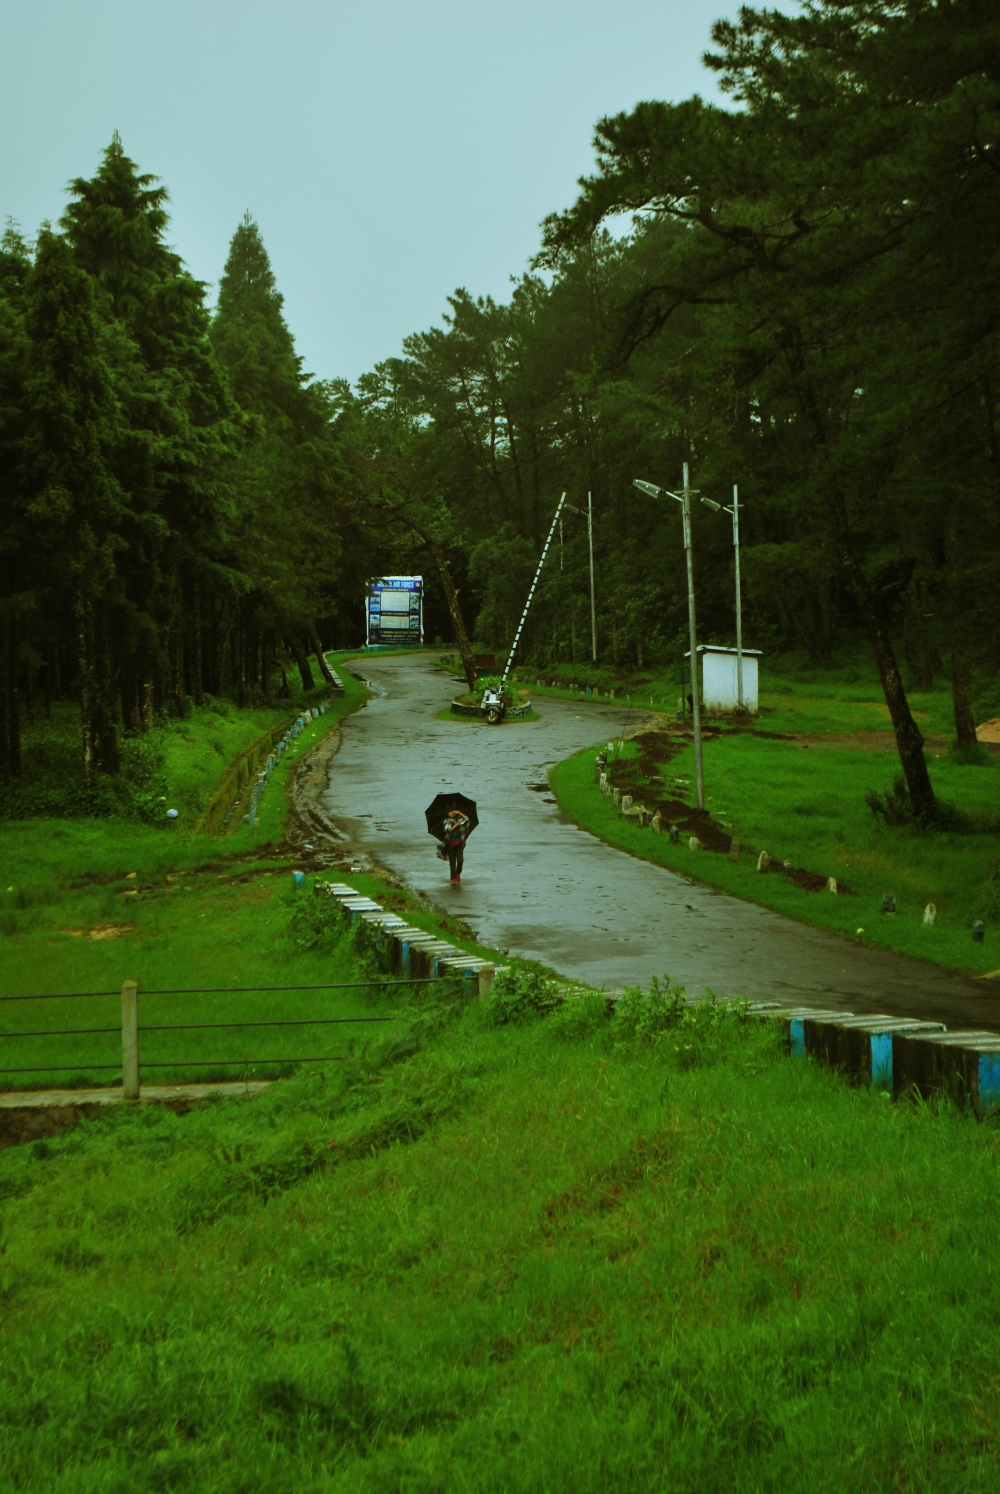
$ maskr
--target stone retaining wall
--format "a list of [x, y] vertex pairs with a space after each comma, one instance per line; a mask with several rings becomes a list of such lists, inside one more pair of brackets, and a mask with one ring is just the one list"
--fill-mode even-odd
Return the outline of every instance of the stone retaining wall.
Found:
[[782, 1009], [778, 1004], [756, 1003], [747, 1008], [750, 1015], [781, 1024], [790, 1058], [801, 1059], [809, 1057], [840, 1072], [850, 1083], [874, 1087], [895, 1098], [916, 1095], [926, 1100], [940, 1094], [981, 1120], [1000, 1114], [1000, 1034], [977, 1030], [948, 1032], [944, 1023], [879, 1015], [856, 1016], [842, 1012], [824, 1012], [809, 1008]]
[[[121, 1088], [101, 1090], [51, 1091], [29, 1091], [0, 1095], [0, 1152], [10, 1146], [47, 1139], [72, 1129], [83, 1119], [93, 1117], [112, 1107], [126, 1103]], [[195, 1104], [209, 1098], [249, 1098], [264, 1091], [272, 1081], [251, 1081], [143, 1087], [139, 1101], [127, 1102], [145, 1105], [161, 1105], [179, 1114], [187, 1113]]]
[[358, 918], [369, 924], [374, 932], [376, 948], [388, 952], [392, 968], [402, 975], [415, 980], [434, 979], [446, 976], [461, 976], [477, 994], [487, 994], [492, 988], [494, 973], [500, 968], [480, 957], [471, 955], [425, 931], [410, 925], [402, 918], [386, 911], [376, 902], [344, 883], [315, 882], [313, 894], [333, 898], [339, 905], [345, 918], [352, 922]]

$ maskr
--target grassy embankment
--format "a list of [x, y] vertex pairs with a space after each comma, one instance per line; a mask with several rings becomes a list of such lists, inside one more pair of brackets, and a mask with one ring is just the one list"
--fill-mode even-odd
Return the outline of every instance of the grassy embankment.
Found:
[[[357, 966], [349, 955], [302, 948], [289, 924], [292, 868], [309, 864], [281, 847], [288, 816], [287, 785], [300, 758], [367, 695], [363, 685], [342, 668], [345, 694], [293, 744], [267, 786], [255, 831], [237, 817], [231, 832], [210, 838], [191, 829], [232, 757], [323, 692], [296, 698], [274, 710], [203, 709], [154, 733], [168, 803], [182, 812], [174, 827], [115, 818], [33, 819], [0, 822], [0, 992], [5, 995], [82, 991], [117, 991], [124, 979], [137, 979], [142, 989], [319, 983], [357, 979]], [[347, 1040], [334, 1029], [273, 1029], [147, 1034], [142, 1041], [143, 1060], [235, 1058], [241, 1067], [147, 1069], [147, 1082], [238, 1077], [284, 1071], [245, 1063], [247, 1059], [337, 1052]], [[87, 1067], [119, 1059], [120, 1045], [114, 1034], [4, 1040], [0, 1084], [3, 1089], [120, 1083], [120, 1072]], [[264, 994], [227, 997], [141, 996], [141, 1020], [147, 1023], [367, 1014], [359, 993]], [[63, 1001], [15, 1002], [0, 1006], [4, 1032], [50, 1032], [59, 1028], [114, 1027], [120, 1021], [118, 996]], [[403, 894], [361, 874], [352, 881], [424, 926], [442, 927]], [[50, 1070], [16, 1075], [10, 1070], [50, 1062]]]
[[[450, 705], [435, 713], [437, 720], [473, 725], [484, 726], [488, 724], [482, 716], [455, 715]], [[462, 688], [465, 683], [460, 674], [455, 677], [456, 693], [452, 696], [456, 702], [469, 706], [478, 706], [481, 698], [481, 689], [475, 693], [469, 692]], [[531, 708], [526, 714], [504, 718], [509, 725], [528, 723], [538, 720], [538, 713]], [[447, 670], [453, 671], [461, 668], [457, 656], [447, 655], [439, 658], [438, 663]], [[524, 690], [514, 691], [514, 704], [520, 706], [527, 704], [530, 698], [530, 692]]]
[[[854, 940], [907, 953], [979, 975], [1000, 967], [1000, 925], [988, 921], [985, 944], [971, 942], [972, 921], [987, 912], [986, 877], [990, 861], [1000, 855], [1000, 835], [929, 834], [911, 828], [887, 829], [876, 823], [864, 801], [868, 789], [887, 790], [899, 768], [885, 704], [873, 680], [860, 684], [811, 673], [767, 679], [763, 683], [758, 731], [796, 734], [809, 740], [772, 740], [727, 728], [704, 745], [706, 806], [717, 824], [744, 844], [738, 865], [718, 853], [688, 850], [684, 825], [680, 845], [624, 822], [595, 786], [592, 749], [555, 767], [550, 778], [558, 803], [583, 827], [620, 848], [802, 921], [841, 932]], [[995, 813], [1000, 803], [1000, 761], [965, 767], [947, 755], [950, 697], [944, 690], [911, 695], [914, 713], [933, 746], [928, 755], [936, 795], [970, 813]], [[670, 798], [693, 804], [693, 749], [687, 740], [650, 787], [649, 799]], [[780, 875], [756, 873], [757, 852], [845, 883], [857, 896], [836, 896], [791, 885]], [[880, 913], [883, 893], [894, 893], [898, 912], [892, 917]], [[926, 903], [937, 905], [937, 923], [928, 928], [921, 921]], [[629, 742], [623, 752], [633, 756], [637, 749]]]
[[335, 1069], [301, 1074], [257, 1100], [210, 1106], [181, 1119], [160, 1110], [122, 1111], [62, 1138], [0, 1155], [4, 1329], [0, 1345], [0, 1483], [10, 1489], [251, 1491], [362, 1494], [602, 1494], [606, 1491], [925, 1490], [940, 1494], [994, 1490], [999, 1475], [995, 1218], [1000, 1199], [996, 1132], [949, 1113], [851, 1091], [830, 1073], [780, 1057], [766, 1032], [702, 1017], [694, 1027], [663, 1026], [653, 1005], [608, 1019], [603, 1001], [577, 1003], [562, 1015], [495, 1029], [479, 1003], [446, 1005], [440, 992], [409, 1005], [410, 1027]]

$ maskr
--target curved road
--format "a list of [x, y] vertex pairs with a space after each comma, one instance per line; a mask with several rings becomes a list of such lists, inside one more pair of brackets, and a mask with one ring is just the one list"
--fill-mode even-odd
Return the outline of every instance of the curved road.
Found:
[[[613, 849], [578, 828], [558, 809], [547, 789], [546, 776], [554, 762], [620, 732], [625, 712], [619, 707], [544, 699], [538, 723], [508, 723], [497, 728], [435, 719], [454, 691], [454, 681], [424, 656], [375, 655], [353, 667], [376, 690], [366, 707], [344, 721], [340, 746], [321, 797], [323, 812], [360, 856], [368, 855], [437, 907], [461, 917], [485, 944], [542, 962], [567, 975], [614, 989], [667, 973], [688, 989], [854, 1011], [939, 1018], [951, 1025], [1000, 1029], [1000, 991], [991, 985], [894, 954], [866, 950]], [[449, 787], [468, 794], [479, 802], [480, 825], [470, 840], [461, 886], [452, 887], [425, 828], [423, 810], [438, 792]]]

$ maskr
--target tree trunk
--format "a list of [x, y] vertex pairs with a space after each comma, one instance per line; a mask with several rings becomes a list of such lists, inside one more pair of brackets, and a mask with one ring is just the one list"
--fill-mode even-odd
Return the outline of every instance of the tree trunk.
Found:
[[442, 547], [431, 537], [427, 538], [437, 567], [452, 621], [468, 687], [471, 692], [474, 688], [476, 671], [469, 639], [459, 601], [459, 596], [451, 575], [449, 566]]
[[325, 658], [321, 642], [316, 627], [312, 625], [311, 634], [315, 655], [320, 673], [327, 684], [333, 686], [335, 681]]
[[[30, 657], [25, 661], [24, 674], [24, 688], [26, 715], [29, 725], [34, 725], [35, 718], [34, 683], [33, 677], [34, 671]], [[15, 653], [15, 678], [16, 680], [17, 661]]]
[[100, 648], [98, 657], [101, 698], [101, 768], [107, 774], [117, 774], [120, 769], [119, 729], [121, 720], [118, 670], [112, 668], [113, 654], [111, 643], [109, 621], [106, 609], [100, 608]]
[[288, 639], [291, 651], [299, 670], [303, 689], [309, 692], [315, 688], [315, 683], [306, 651], [302, 639], [298, 633], [291, 632]]
[[169, 689], [177, 716], [182, 719], [184, 713], [185, 698], [184, 659], [185, 655], [184, 644], [185, 611], [183, 603], [183, 593], [179, 568], [176, 567], [173, 581], [173, 595], [167, 648], [168, 648]]
[[197, 583], [194, 585], [191, 623], [192, 629], [191, 674], [192, 693], [195, 703], [199, 707], [203, 705], [204, 695], [203, 672], [203, 646], [200, 587]]
[[963, 648], [957, 646], [953, 648], [951, 661], [953, 702], [956, 733], [956, 745], [960, 747], [975, 747], [978, 742], [972, 706], [970, 669], [968, 655]]
[[92, 610], [88, 604], [80, 603], [77, 610], [78, 655], [80, 678], [81, 744], [84, 778], [88, 785], [93, 785], [100, 765], [100, 734], [97, 726], [98, 706], [97, 701], [98, 691], [94, 663]]
[[914, 577], [906, 591], [904, 633], [906, 658], [911, 667], [915, 670], [920, 688], [926, 690], [932, 688], [935, 674], [940, 670], [941, 662], [937, 649], [926, 628], [923, 616], [924, 599], [919, 581]]
[[830, 495], [830, 512], [839, 553], [857, 604], [866, 625], [895, 734], [900, 761], [912, 803], [918, 812], [933, 806], [935, 799], [924, 754], [924, 739], [911, 713], [886, 622], [882, 601], [868, 580], [851, 543], [845, 495], [838, 491]]
[[245, 696], [243, 684], [243, 635], [244, 631], [242, 602], [231, 633], [231, 663], [232, 687], [237, 706], [242, 709], [245, 702]]
[[454, 629], [469, 691], [474, 689], [476, 673], [470, 642], [459, 602], [459, 598], [443, 548], [429, 529], [408, 515], [402, 514], [405, 520], [424, 540], [430, 549], [437, 567]]
[[19, 776], [21, 769], [19, 710], [12, 623], [8, 619], [4, 624], [0, 648], [0, 669], [3, 673], [0, 677], [0, 783], [6, 783], [13, 777]]
[[137, 731], [141, 729], [141, 720], [139, 704], [139, 689], [134, 659], [133, 658], [123, 672], [121, 686], [122, 712], [122, 720], [130, 730]]

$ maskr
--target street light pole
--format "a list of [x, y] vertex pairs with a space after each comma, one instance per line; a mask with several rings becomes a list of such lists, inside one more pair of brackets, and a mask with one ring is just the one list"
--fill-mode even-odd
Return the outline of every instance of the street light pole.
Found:
[[738, 485], [733, 485], [733, 505], [730, 511], [733, 519], [733, 537], [735, 560], [736, 624], [737, 654], [737, 685], [738, 709], [741, 713], [746, 709], [744, 700], [743, 677], [742, 631], [741, 622], [741, 598]]
[[592, 661], [595, 666], [597, 662], [597, 637], [594, 570], [592, 496], [591, 491], [588, 489], [588, 509], [587, 513], [590, 573], [590, 591], [592, 634]]
[[[596, 666], [597, 660], [597, 644], [595, 588], [593, 543], [592, 504], [592, 495], [588, 490], [588, 508], [587, 512], [588, 532], [591, 612], [592, 638], [592, 661]], [[564, 503], [565, 508], [581, 516], [583, 511], [568, 503]]]
[[683, 495], [682, 506], [687, 575], [692, 695], [692, 708], [697, 806], [700, 810], [705, 808], [700, 712], [700, 698], [697, 659], [697, 640], [693, 562], [693, 547], [691, 521], [691, 503], [692, 491], [689, 484], [689, 466], [686, 461], [683, 465]]
[[697, 656], [696, 619], [693, 562], [693, 545], [691, 519], [691, 499], [699, 493], [689, 485], [689, 465], [685, 462], [683, 466], [683, 488], [680, 494], [659, 488], [652, 484], [636, 479], [633, 485], [654, 498], [664, 493], [682, 504], [683, 532], [687, 574], [692, 696], [692, 709], [697, 809], [704, 809], [705, 805]]
[[733, 521], [733, 539], [735, 558], [737, 665], [737, 708], [741, 713], [746, 710], [743, 688], [743, 667], [741, 602], [739, 531], [739, 511], [738, 488], [734, 483], [733, 490], [733, 506], [728, 507], [703, 496], [701, 501], [716, 511], [725, 511], [731, 514]]

